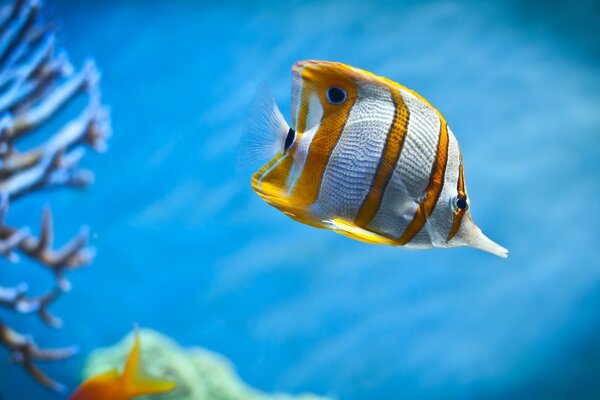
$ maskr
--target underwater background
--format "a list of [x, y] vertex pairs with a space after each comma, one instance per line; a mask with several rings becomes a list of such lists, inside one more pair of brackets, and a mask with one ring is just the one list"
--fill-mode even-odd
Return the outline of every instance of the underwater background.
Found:
[[[342, 399], [600, 398], [600, 24], [600, 2], [520, 1], [490, 2], [351, 1], [251, 2], [46, 0], [48, 9], [58, 17], [62, 43], [76, 64], [92, 55], [102, 72], [103, 101], [111, 107], [114, 134], [108, 154], [87, 156], [84, 165], [94, 170], [97, 182], [87, 190], [43, 192], [22, 200], [11, 209], [10, 219], [36, 226], [42, 205], [52, 203], [59, 243], [69, 238], [85, 220], [98, 253], [93, 265], [69, 275], [74, 289], [51, 308], [65, 323], [60, 330], [51, 330], [32, 318], [9, 315], [15, 329], [33, 334], [44, 347], [78, 344], [82, 353], [66, 362], [43, 365], [45, 372], [74, 389], [79, 383], [86, 355], [95, 348], [112, 345], [132, 329], [134, 322], [166, 334], [184, 346], [201, 346], [229, 358], [245, 382], [267, 392], [314, 393]], [[461, 145], [473, 216], [486, 235], [510, 250], [507, 261], [473, 249], [415, 251], [368, 245], [294, 222], [263, 202], [250, 188], [249, 172], [235, 168], [237, 144], [255, 88], [266, 79], [285, 115], [289, 115], [292, 63], [306, 59], [341, 61], [393, 79], [422, 94], [444, 114]], [[19, 368], [0, 361], [0, 396], [4, 399], [65, 399], [40, 387]], [[0, 277], [9, 284], [28, 281], [33, 292], [50, 285], [52, 278], [24, 259], [22, 265], [1, 264]]]

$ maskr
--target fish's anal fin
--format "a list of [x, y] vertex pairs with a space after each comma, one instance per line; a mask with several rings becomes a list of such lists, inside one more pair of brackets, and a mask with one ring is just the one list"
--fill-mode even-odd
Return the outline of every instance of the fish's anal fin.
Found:
[[168, 392], [174, 389], [176, 385], [174, 381], [153, 377], [144, 373], [140, 361], [140, 345], [139, 330], [136, 325], [135, 332], [135, 337], [133, 347], [126, 362], [122, 377], [123, 382], [126, 389], [126, 395], [131, 397], [156, 394]]
[[333, 231], [356, 240], [372, 244], [396, 245], [393, 239], [390, 239], [360, 227], [351, 222], [338, 218], [334, 218], [323, 222], [329, 225]]

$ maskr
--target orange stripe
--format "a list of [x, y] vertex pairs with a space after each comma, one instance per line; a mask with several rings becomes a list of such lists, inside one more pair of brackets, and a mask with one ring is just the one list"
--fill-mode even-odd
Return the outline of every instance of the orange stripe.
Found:
[[361, 207], [355, 222], [357, 226], [365, 228], [371, 222], [379, 208], [382, 200], [384, 191], [393, 173], [400, 156], [408, 129], [409, 111], [397, 89], [390, 88], [395, 107], [395, 113], [392, 125], [387, 135], [386, 142], [376, 172], [371, 188]]
[[437, 202], [443, 187], [445, 170], [447, 165], [449, 137], [447, 125], [443, 117], [439, 114], [441, 125], [440, 136], [438, 142], [437, 152], [436, 158], [433, 164], [429, 182], [422, 199], [419, 203], [417, 210], [413, 219], [402, 235], [396, 242], [400, 245], [404, 245], [411, 241], [422, 228], [425, 224], [427, 219], [431, 214]]
[[[447, 241], [449, 241], [455, 236], [459, 229], [461, 224], [462, 219], [465, 213], [465, 209], [457, 209], [454, 216], [452, 226], [447, 238]], [[463, 171], [463, 167], [462, 154], [460, 153], [459, 175], [457, 184], [458, 196], [466, 196], [465, 192]]]
[[291, 196], [298, 205], [303, 205], [307, 206], [312, 204], [317, 200], [320, 190], [323, 176], [330, 157], [334, 149], [340, 138], [350, 112], [351, 106], [343, 114], [336, 118], [328, 118], [323, 120], [311, 143], [302, 173], [297, 182]]
[[[296, 122], [295, 120], [296, 125], [295, 129], [298, 136], [297, 139], [299, 140], [306, 129], [306, 125], [309, 105], [309, 98], [310, 94], [309, 87], [304, 87], [300, 93], [296, 93], [296, 102], [299, 102], [299, 106], [297, 108], [293, 108], [292, 112], [294, 113], [299, 112], [295, 116]], [[297, 90], [300, 90], [300, 84], [302, 83], [301, 68], [295, 69], [298, 67], [294, 66], [294, 73], [298, 75], [298, 86]]]
[[[308, 98], [313, 94], [318, 95], [323, 109], [323, 115], [328, 117], [323, 119], [311, 142], [302, 172], [290, 196], [290, 200], [299, 207], [308, 207], [315, 203], [319, 195], [324, 173], [332, 153], [340, 138], [352, 108], [357, 98], [357, 91], [352, 80], [347, 76], [329, 71], [321, 71], [307, 66], [301, 71], [304, 84], [303, 95], [303, 101], [307, 104], [304, 95]], [[325, 97], [326, 88], [336, 86], [344, 88], [348, 95], [347, 101], [341, 105], [333, 105], [328, 102]], [[298, 120], [299, 124], [306, 120], [306, 115], [300, 115]], [[314, 74], [319, 74], [317, 79]]]

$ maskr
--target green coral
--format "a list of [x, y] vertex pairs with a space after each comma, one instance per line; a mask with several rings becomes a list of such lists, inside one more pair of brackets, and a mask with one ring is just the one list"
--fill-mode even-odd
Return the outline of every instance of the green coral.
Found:
[[[144, 329], [140, 331], [142, 365], [147, 373], [176, 381], [177, 387], [173, 392], [142, 398], [156, 400], [327, 400], [327, 398], [308, 394], [293, 396], [285, 394], [278, 394], [270, 395], [250, 387], [240, 379], [230, 361], [220, 355], [201, 348], [183, 349], [171, 339], [153, 330]], [[95, 350], [87, 359], [83, 374], [85, 379], [111, 369], [117, 368], [121, 369], [133, 343], [133, 334], [130, 334], [113, 347]]]

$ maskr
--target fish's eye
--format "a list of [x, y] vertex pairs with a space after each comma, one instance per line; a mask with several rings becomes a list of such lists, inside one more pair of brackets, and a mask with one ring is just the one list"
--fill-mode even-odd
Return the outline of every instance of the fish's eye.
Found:
[[458, 208], [460, 210], [466, 210], [469, 206], [467, 203], [467, 196], [460, 196], [460, 195], [456, 197], [456, 208]]
[[286, 136], [286, 137], [284, 145], [284, 151], [287, 151], [291, 147], [294, 142], [295, 138], [295, 130], [290, 127]]
[[459, 195], [454, 198], [453, 202], [453, 207], [456, 211], [461, 210], [465, 210], [468, 208], [468, 204], [466, 195]]
[[338, 87], [332, 87], [327, 90], [326, 96], [327, 94], [327, 100], [332, 104], [337, 105], [341, 104], [345, 101], [347, 97], [347, 93], [342, 89]]

